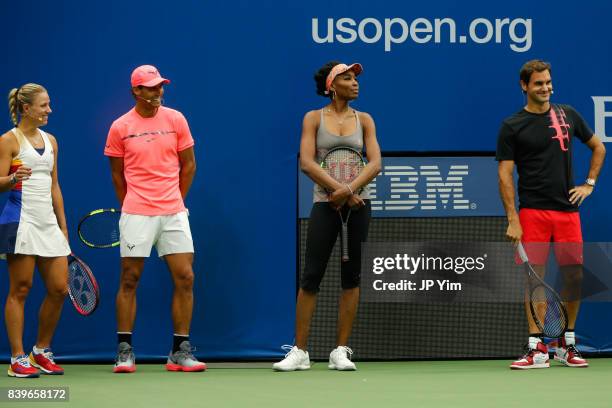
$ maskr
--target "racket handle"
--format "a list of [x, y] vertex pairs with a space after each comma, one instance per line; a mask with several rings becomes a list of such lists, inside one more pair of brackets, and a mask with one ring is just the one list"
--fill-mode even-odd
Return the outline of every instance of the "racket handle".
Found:
[[521, 242], [519, 242], [517, 248], [518, 254], [521, 259], [524, 263], [527, 263], [528, 261], [528, 257], [524, 248]]
[[342, 221], [341, 236], [342, 252], [342, 256], [341, 258], [342, 262], [347, 262], [349, 261], [348, 248], [348, 230], [347, 223], [343, 222]]

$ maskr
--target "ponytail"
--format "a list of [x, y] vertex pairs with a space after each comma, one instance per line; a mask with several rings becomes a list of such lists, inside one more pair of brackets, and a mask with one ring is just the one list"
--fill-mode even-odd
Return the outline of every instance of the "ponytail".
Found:
[[8, 95], [8, 105], [12, 123], [16, 126], [18, 125], [18, 102], [17, 97], [19, 89], [15, 88], [12, 88]]
[[18, 88], [12, 88], [8, 95], [8, 103], [11, 120], [16, 127], [18, 124], [19, 115], [23, 114], [23, 104], [33, 104], [34, 98], [38, 93], [47, 92], [43, 86], [32, 83], [28, 83]]

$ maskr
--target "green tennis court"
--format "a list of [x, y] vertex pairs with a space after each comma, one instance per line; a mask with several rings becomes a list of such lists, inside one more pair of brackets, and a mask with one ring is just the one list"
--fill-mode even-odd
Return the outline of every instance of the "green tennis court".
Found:
[[525, 407], [543, 404], [556, 407], [609, 407], [612, 381], [612, 359], [590, 358], [590, 368], [582, 369], [564, 367], [552, 361], [549, 369], [514, 371], [508, 369], [509, 360], [470, 361], [366, 362], [359, 363], [357, 372], [337, 372], [328, 370], [326, 362], [317, 362], [309, 372], [274, 373], [270, 368], [271, 363], [212, 363], [206, 373], [166, 373], [162, 364], [139, 364], [135, 374], [111, 374], [112, 365], [65, 365], [66, 376], [47, 376], [31, 380], [18, 380], [6, 377], [0, 380], [0, 387], [69, 387], [69, 403], [2, 403], [2, 405], [45, 407], [73, 406], [78, 407], [241, 407], [259, 406], [272, 407], [497, 407]]

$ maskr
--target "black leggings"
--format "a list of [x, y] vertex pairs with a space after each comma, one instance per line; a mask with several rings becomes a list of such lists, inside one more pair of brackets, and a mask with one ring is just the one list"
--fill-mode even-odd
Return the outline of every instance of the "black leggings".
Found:
[[[315, 293], [319, 291], [319, 286], [325, 272], [328, 261], [341, 228], [341, 221], [337, 212], [326, 202], [318, 202], [313, 205], [310, 216], [307, 236], [304, 273], [301, 278], [300, 287], [307, 291]], [[352, 210], [348, 222], [348, 249], [350, 261], [341, 263], [341, 285], [344, 290], [359, 287], [361, 271], [361, 244], [367, 240], [368, 231], [371, 214], [371, 205], [370, 200], [365, 200], [365, 206], [361, 208]], [[348, 210], [346, 206], [343, 211], [344, 219]]]

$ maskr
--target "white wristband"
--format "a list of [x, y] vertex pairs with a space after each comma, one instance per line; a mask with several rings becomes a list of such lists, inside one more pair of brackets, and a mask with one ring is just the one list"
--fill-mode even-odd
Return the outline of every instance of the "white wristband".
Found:
[[344, 185], [348, 188], [348, 189], [350, 192], [352, 196], [354, 193], [349, 184], [348, 183]]

